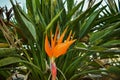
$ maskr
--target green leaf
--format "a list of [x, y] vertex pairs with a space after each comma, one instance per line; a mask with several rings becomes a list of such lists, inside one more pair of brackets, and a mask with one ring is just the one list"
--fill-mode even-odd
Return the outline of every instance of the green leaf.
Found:
[[117, 5], [115, 1], [115, 0], [110, 1], [112, 0], [107, 0], [108, 3], [107, 4], [109, 8], [109, 9], [113, 15], [114, 14], [116, 13], [120, 10], [118, 10]]
[[6, 53], [16, 52], [15, 51], [17, 50], [14, 48], [0, 48], [0, 55], [2, 55]]
[[69, 20], [73, 15], [80, 7], [83, 3], [85, 1], [83, 1], [81, 2], [70, 11], [67, 15], [67, 19]]
[[111, 35], [111, 31], [112, 32], [114, 28], [118, 27], [120, 24], [120, 22], [116, 22], [118, 23], [111, 25], [113, 26], [108, 26], [110, 27], [106, 28], [103, 30], [93, 33], [91, 37], [90, 36], [90, 40], [91, 44], [96, 43], [96, 44], [100, 43], [103, 39], [104, 38], [105, 40], [105, 36], [110, 35]]
[[85, 18], [85, 15], [89, 13], [90, 10], [89, 9], [85, 11], [77, 16], [74, 20], [70, 21], [71, 25], [72, 23], [73, 25], [78, 23], [81, 19]]
[[120, 45], [120, 40], [110, 40], [112, 41], [107, 41], [107, 42], [101, 45], [101, 46], [108, 47]]
[[[120, 15], [112, 15], [110, 16], [106, 16], [99, 18], [97, 21], [96, 20], [94, 24], [99, 24], [100, 23], [107, 22], [107, 24], [111, 23], [110, 24], [114, 22], [115, 21], [117, 21], [117, 19]], [[103, 27], [99, 27], [99, 28], [103, 28]], [[104, 27], [105, 29], [107, 26]], [[108, 14], [108, 13], [107, 12], [107, 14]]]
[[97, 17], [98, 17], [99, 12], [100, 14], [100, 10], [98, 10], [96, 11], [90, 15], [88, 19], [86, 20], [85, 21], [81, 27], [80, 31], [81, 31], [79, 35], [80, 39], [82, 37], [90, 31], [91, 25], [94, 21], [96, 18]]
[[21, 59], [17, 57], [8, 57], [6, 58], [0, 59], [0, 67], [6, 66], [12, 64], [16, 63], [21, 61]]
[[0, 48], [0, 59], [1, 57], [10, 56], [8, 57], [12, 56], [16, 56], [19, 57], [17, 56], [22, 57], [16, 53], [18, 53], [16, 49], [14, 48]]
[[[92, 55], [90, 54], [94, 54], [90, 52], [81, 56], [75, 57], [77, 58], [73, 61], [71, 63], [69, 66], [67, 66], [64, 74], [66, 75], [68, 73], [70, 78], [71, 77], [73, 76], [72, 73], [73, 72], [77, 69], [78, 69], [78, 68], [80, 65], [81, 62], [82, 64], [83, 60], [84, 62], [86, 57]], [[87, 59], [86, 58], [86, 60], [87, 60]], [[81, 66], [82, 66], [82, 65], [81, 64]], [[71, 73], [71, 74], [70, 75], [70, 73]]]
[[26, 65], [28, 69], [29, 67], [30, 70], [34, 70], [40, 74], [41, 74], [40, 76], [42, 77], [42, 73], [43, 74], [40, 68], [37, 66], [27, 61], [21, 60], [20, 58], [16, 57], [8, 57], [6, 58], [0, 59], [0, 67], [2, 67], [13, 64], [18, 63], [24, 63], [25, 67]]
[[67, 7], [69, 13], [72, 9], [74, 4], [74, 0], [67, 0]]
[[27, 38], [28, 40], [33, 39], [31, 40], [36, 40], [36, 31], [34, 26], [24, 12], [23, 12], [18, 4], [16, 5], [13, 4], [12, 0], [10, 0], [13, 6], [14, 11], [15, 15], [15, 17], [18, 23], [19, 23], [19, 27]]
[[40, 16], [39, 18], [37, 11], [40, 9], [37, 7], [40, 7], [40, 1], [38, 0], [26, 0], [26, 4], [28, 11], [29, 17], [31, 17], [31, 19], [34, 23], [38, 24], [36, 23], [39, 23], [40, 19]]
[[71, 80], [75, 80], [80, 76], [84, 74], [93, 73], [99, 72], [97, 73], [104, 72], [108, 72], [105, 70], [91, 70], [89, 71], [84, 71], [74, 75], [69, 79]]
[[108, 68], [108, 72], [115, 74], [118, 76], [120, 75], [120, 68], [115, 66], [111, 66]]
[[58, 18], [61, 14], [63, 10], [62, 10], [57, 14], [56, 15], [47, 26], [46, 29], [45, 33], [51, 28], [54, 23]]
[[39, 18], [40, 16], [40, 21], [42, 25], [41, 27], [44, 28], [46, 27], [46, 23], [40, 11], [38, 9]]

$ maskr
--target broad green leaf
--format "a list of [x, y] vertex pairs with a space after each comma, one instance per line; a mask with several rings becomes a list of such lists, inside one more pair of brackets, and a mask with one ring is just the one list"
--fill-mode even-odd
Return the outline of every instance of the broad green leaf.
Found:
[[2, 59], [4, 57], [18, 57], [24, 59], [23, 56], [22, 57], [19, 53], [18, 55], [19, 51], [17, 49], [13, 48], [0, 48], [0, 58]]
[[21, 10], [18, 4], [16, 5], [13, 4], [12, 0], [10, 0], [13, 6], [14, 11], [15, 15], [15, 17], [18, 23], [19, 23], [19, 27], [27, 38], [29, 41], [29, 39], [36, 40], [36, 31], [34, 25], [30, 22], [32, 21], [28, 20], [30, 18], [26, 18], [28, 17], [24, 14], [23, 16], [23, 13], [25, 12], [21, 11]]
[[[43, 74], [40, 68], [33, 64], [27, 61], [21, 60], [20, 58], [16, 57], [6, 57], [8, 58], [4, 58], [0, 59], [0, 67], [2, 67], [13, 64], [18, 63], [23, 63], [31, 70], [35, 70], [41, 74], [42, 75]], [[41, 75], [41, 77], [42, 77], [42, 76]]]
[[110, 41], [109, 41], [101, 45], [101, 46], [108, 47], [120, 45], [120, 40], [112, 40]]
[[16, 54], [17, 52], [18, 51], [14, 48], [0, 48], [0, 57], [6, 55], [8, 55], [12, 53], [12, 54]]
[[4, 58], [0, 59], [0, 67], [6, 66], [12, 64], [17, 63], [21, 61], [21, 59], [17, 57], [6, 57], [8, 58]]

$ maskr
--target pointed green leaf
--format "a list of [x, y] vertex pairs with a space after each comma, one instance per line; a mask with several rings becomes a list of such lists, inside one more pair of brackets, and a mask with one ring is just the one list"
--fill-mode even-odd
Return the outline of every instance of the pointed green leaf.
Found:
[[118, 23], [114, 24], [111, 26], [101, 31], [100, 31], [93, 33], [91, 37], [90, 38], [91, 45], [93, 43], [99, 44], [97, 43], [101, 42], [103, 37], [105, 38], [105, 36], [110, 35], [111, 35], [110, 32], [112, 32], [114, 28], [118, 27], [120, 24], [120, 22], [116, 22]]
[[102, 46], [107, 47], [115, 46], [120, 45], [120, 40], [112, 40], [107, 42], [103, 44], [102, 45]]
[[55, 22], [61, 14], [63, 10], [62, 10], [57, 14], [56, 15], [47, 26], [46, 28], [46, 32], [50, 29]]
[[101, 12], [99, 10], [91, 14], [87, 20], [85, 20], [85, 21], [81, 27], [79, 37], [81, 38], [82, 37], [90, 31], [91, 26], [94, 21], [95, 21], [96, 17], [98, 17], [98, 14]]
[[78, 5], [73, 8], [67, 15], [67, 19], [69, 20], [73, 15], [80, 7], [83, 3], [85, 1], [81, 1]]
[[15, 17], [18, 23], [19, 23], [19, 27], [27, 38], [28, 40], [32, 39], [30, 40], [36, 40], [36, 31], [34, 26], [27, 16], [26, 15], [21, 9], [19, 5], [18, 4], [16, 5], [13, 4], [12, 0], [10, 0], [13, 6], [14, 11], [15, 15]]

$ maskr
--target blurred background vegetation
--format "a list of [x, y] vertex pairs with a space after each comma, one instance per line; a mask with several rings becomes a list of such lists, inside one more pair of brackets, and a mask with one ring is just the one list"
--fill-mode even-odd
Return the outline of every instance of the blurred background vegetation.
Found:
[[[49, 67], [50, 62], [48, 57], [45, 52], [44, 47], [44, 40], [46, 33], [51, 30], [55, 32], [57, 24], [60, 28], [61, 34], [68, 25], [67, 36], [71, 29], [74, 33], [74, 36], [77, 40], [69, 49], [66, 54], [56, 59], [56, 63], [58, 71], [57, 76], [57, 80], [120, 80], [120, 23], [120, 0], [101, 0], [99, 2], [96, 0], [81, 0], [79, 3], [74, 0], [26, 0], [26, 8], [22, 7], [19, 2], [13, 2], [13, 0], [10, 0], [12, 7], [10, 8], [4, 7], [0, 7], [0, 80], [51, 80], [51, 75]], [[104, 1], [105, 3], [103, 6], [102, 2]]]

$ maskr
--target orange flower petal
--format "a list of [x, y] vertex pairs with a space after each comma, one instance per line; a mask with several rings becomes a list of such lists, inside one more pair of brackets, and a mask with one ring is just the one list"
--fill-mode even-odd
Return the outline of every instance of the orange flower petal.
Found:
[[66, 28], [60, 37], [58, 41], [58, 44], [62, 42], [63, 39], [68, 28], [67, 26]]
[[67, 26], [66, 28], [63, 32], [59, 39], [58, 38], [58, 43], [57, 40], [58, 35], [59, 36], [58, 32], [59, 34], [59, 30], [57, 26], [56, 31], [54, 37], [52, 35], [52, 31], [50, 32], [51, 40], [51, 47], [49, 41], [48, 42], [48, 37], [46, 34], [45, 41], [45, 50], [48, 56], [51, 58], [55, 57], [56, 58], [66, 53], [67, 51], [70, 46], [71, 45], [77, 40], [73, 40], [71, 38], [70, 40], [71, 34], [72, 36], [73, 38], [74, 34], [73, 35], [72, 34], [72, 31], [70, 31], [69, 35], [66, 40], [66, 42], [62, 42], [66, 32], [68, 28]]
[[52, 31], [50, 31], [51, 41], [51, 47], [54, 48], [55, 44], [54, 39], [53, 41]]
[[66, 53], [66, 52], [70, 46], [71, 45], [77, 40], [73, 40], [63, 43], [61, 43], [57, 45], [56, 46], [53, 51], [53, 55], [54, 57], [58, 57]]
[[45, 50], [48, 56], [51, 57], [52, 57], [52, 50], [50, 46], [50, 43], [49, 43], [47, 35], [46, 34], [45, 43]]
[[54, 36], [54, 40], [52, 45], [54, 46], [51, 48], [54, 48], [56, 43], [57, 38], [59, 30], [57, 26], [56, 31]]
[[68, 41], [69, 41], [72, 33], [72, 30], [71, 30], [67, 39], [65, 40]]

